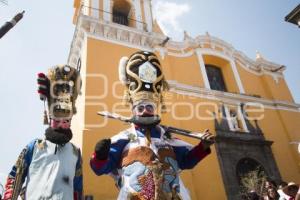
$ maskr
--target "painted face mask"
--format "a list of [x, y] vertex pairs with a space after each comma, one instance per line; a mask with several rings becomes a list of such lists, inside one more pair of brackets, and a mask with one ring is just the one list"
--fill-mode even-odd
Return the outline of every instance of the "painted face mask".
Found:
[[152, 115], [152, 117], [155, 113], [156, 109], [156, 105], [154, 103], [150, 103], [146, 102], [145, 103], [141, 103], [134, 106], [133, 107], [133, 113], [136, 115], [142, 116], [143, 115]]
[[67, 65], [59, 65], [50, 69], [47, 75], [50, 83], [50, 94], [48, 99], [48, 105], [49, 117], [51, 120], [51, 125], [55, 125], [67, 126], [70, 121], [72, 117], [76, 112], [75, 102], [80, 91], [81, 81], [80, 76], [77, 70]]

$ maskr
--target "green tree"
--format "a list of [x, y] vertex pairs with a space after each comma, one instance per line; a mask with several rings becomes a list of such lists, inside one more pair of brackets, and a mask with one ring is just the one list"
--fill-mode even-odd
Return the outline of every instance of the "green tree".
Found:
[[254, 191], [260, 196], [263, 196], [265, 192], [264, 189], [264, 185], [266, 181], [267, 177], [264, 171], [259, 167], [252, 171], [251, 171], [240, 177], [240, 187], [241, 187], [240, 191], [240, 195], [246, 199], [250, 199], [248, 197], [249, 192]]

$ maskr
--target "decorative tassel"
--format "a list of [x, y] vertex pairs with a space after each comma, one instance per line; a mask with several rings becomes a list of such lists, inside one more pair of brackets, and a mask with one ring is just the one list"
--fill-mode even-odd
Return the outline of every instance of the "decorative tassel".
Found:
[[49, 124], [48, 115], [47, 117], [47, 112], [45, 109], [44, 114], [44, 119], [43, 123], [44, 125], [48, 125]]
[[164, 77], [162, 80], [162, 84], [163, 90], [161, 91], [167, 91], [171, 88], [170, 87], [168, 83], [165, 79]]
[[129, 104], [130, 100], [130, 95], [128, 89], [124, 91], [123, 101], [123, 105], [127, 107], [131, 104]]
[[43, 123], [44, 125], [48, 125], [49, 123], [47, 112], [45, 102], [44, 100], [44, 118]]
[[146, 131], [146, 137], [147, 141], [146, 144], [149, 148], [150, 147], [151, 141], [151, 134], [150, 129], [147, 128]]
[[166, 113], [167, 112], [167, 108], [163, 98], [163, 97], [162, 93], [160, 96], [160, 100], [161, 106], [160, 105], [161, 113]]

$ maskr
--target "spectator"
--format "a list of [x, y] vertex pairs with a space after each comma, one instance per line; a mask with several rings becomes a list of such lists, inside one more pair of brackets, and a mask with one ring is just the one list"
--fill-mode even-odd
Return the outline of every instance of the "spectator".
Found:
[[275, 188], [271, 186], [271, 188], [270, 186], [267, 190], [267, 193], [265, 197], [264, 196], [264, 200], [278, 200], [280, 196], [279, 195], [276, 190], [276, 188]]
[[271, 180], [273, 179], [267, 178], [266, 182], [265, 183], [265, 188], [266, 190], [271, 187], [274, 188], [278, 187], [277, 186], [275, 182], [276, 181]]
[[300, 187], [296, 195], [295, 200], [300, 200]]
[[289, 182], [291, 183], [287, 183], [289, 184], [282, 189], [282, 190], [285, 195], [287, 195], [287, 199], [290, 200], [295, 200], [296, 198], [296, 196], [299, 190], [299, 185], [293, 182]]
[[251, 200], [260, 200], [260, 196], [256, 193], [257, 192], [253, 190], [248, 193], [248, 198], [246, 199]]
[[282, 181], [278, 186], [277, 191], [279, 195], [280, 195], [279, 200], [288, 200], [287, 194], [286, 196], [282, 190], [284, 187], [288, 185], [287, 182]]

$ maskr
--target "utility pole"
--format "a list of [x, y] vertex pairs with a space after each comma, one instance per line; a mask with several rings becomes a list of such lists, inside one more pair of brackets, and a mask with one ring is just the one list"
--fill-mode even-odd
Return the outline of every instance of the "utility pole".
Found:
[[296, 25], [300, 28], [300, 4], [295, 8], [285, 17], [285, 21], [289, 22]]
[[12, 20], [5, 23], [0, 29], [0, 39], [12, 28], [22, 19], [25, 12], [26, 11], [22, 11], [22, 12], [17, 14]]

